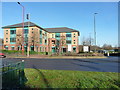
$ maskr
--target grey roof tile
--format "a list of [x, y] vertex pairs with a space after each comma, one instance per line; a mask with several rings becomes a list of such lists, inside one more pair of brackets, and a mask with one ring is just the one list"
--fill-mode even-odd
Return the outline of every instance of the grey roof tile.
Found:
[[[78, 32], [79, 35], [79, 32], [80, 31], [69, 28], [65, 27], [51, 28], [42, 28], [34, 23], [33, 22], [29, 22], [29, 26], [36, 26], [42, 29], [43, 29], [48, 32], [55, 33], [66, 32], [70, 33], [68, 32]], [[10, 28], [23, 27], [23, 23], [17, 23], [19, 24], [10, 25], [2, 27], [3, 28]], [[28, 27], [28, 22], [24, 22], [24, 27]]]
[[[23, 23], [17, 23], [19, 24], [10, 25], [2, 27], [3, 28], [14, 28], [19, 27], [23, 27]], [[41, 27], [31, 22], [24, 22], [24, 27], [28, 27], [28, 23], [29, 25], [30, 26], [36, 26], [42, 29]]]

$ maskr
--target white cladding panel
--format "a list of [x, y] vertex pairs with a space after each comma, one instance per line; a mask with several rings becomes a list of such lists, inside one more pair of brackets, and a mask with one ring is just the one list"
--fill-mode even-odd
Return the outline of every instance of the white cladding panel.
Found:
[[70, 44], [68, 44], [68, 51], [72, 51], [72, 45]]

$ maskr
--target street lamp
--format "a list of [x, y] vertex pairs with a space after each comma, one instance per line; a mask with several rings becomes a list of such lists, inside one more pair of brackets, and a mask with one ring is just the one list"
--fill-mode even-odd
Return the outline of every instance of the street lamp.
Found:
[[25, 9], [23, 5], [21, 4], [19, 3], [21, 2], [17, 2], [22, 8], [22, 24], [23, 28], [22, 33], [23, 37], [22, 35], [23, 39], [22, 48], [22, 53], [24, 56], [24, 13]]
[[94, 36], [95, 48], [95, 53], [96, 51], [96, 20], [95, 15], [99, 13], [94, 13]]

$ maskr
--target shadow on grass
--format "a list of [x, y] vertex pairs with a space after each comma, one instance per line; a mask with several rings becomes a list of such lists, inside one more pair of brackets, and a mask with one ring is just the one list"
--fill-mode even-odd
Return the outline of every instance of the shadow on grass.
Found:
[[42, 78], [42, 80], [47, 88], [51, 88], [51, 87], [48, 81], [43, 73], [33, 65], [33, 67], [39, 74]]
[[27, 82], [27, 78], [25, 76], [24, 70], [19, 70], [21, 71], [17, 70], [12, 70], [14, 71], [10, 71], [2, 74], [2, 90], [21, 90], [19, 89], [25, 88], [25, 82]]

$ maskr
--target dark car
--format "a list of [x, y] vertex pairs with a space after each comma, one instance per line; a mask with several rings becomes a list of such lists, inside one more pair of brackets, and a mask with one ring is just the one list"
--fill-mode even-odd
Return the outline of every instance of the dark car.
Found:
[[6, 57], [4, 53], [0, 53], [0, 58], [5, 58]]

